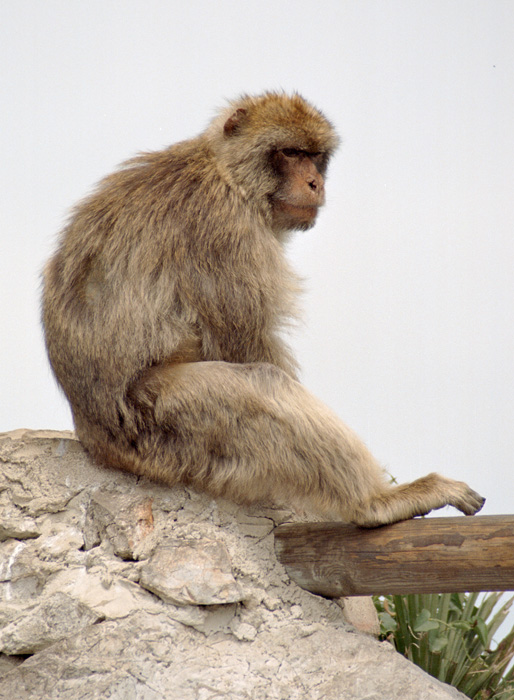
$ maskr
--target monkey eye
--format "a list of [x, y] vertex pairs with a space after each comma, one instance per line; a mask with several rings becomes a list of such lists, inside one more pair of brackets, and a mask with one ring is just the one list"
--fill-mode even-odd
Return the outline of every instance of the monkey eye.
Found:
[[281, 153], [287, 157], [294, 158], [301, 158], [305, 157], [309, 158], [314, 161], [320, 160], [322, 157], [322, 152], [310, 152], [303, 149], [295, 148], [285, 148], [281, 149]]
[[287, 157], [299, 157], [305, 155], [305, 151], [301, 150], [302, 149], [289, 148], [285, 148], [280, 151]]

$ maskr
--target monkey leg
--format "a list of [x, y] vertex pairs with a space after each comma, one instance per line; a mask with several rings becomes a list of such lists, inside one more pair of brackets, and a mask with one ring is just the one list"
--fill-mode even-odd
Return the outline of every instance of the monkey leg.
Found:
[[372, 527], [411, 518], [418, 515], [424, 515], [431, 511], [451, 504], [466, 515], [473, 515], [483, 507], [485, 499], [463, 482], [455, 481], [433, 473], [412, 482], [394, 487], [390, 487], [382, 493], [374, 496], [356, 508], [352, 521], [364, 527]]
[[[361, 502], [379, 489], [384, 480], [381, 470], [363, 444], [332, 412], [308, 393], [304, 387], [271, 363], [239, 364], [219, 362], [199, 362], [153, 367], [132, 389], [133, 400], [146, 412], [147, 427], [138, 441], [138, 460], [144, 459], [144, 465], [125, 465], [131, 470], [170, 483], [186, 483], [217, 496], [223, 496], [241, 502], [294, 502], [317, 512], [349, 520], [356, 502]], [[153, 429], [148, 432], [148, 419], [153, 420]]]
[[403, 486], [390, 487], [384, 472], [362, 442], [337, 416], [282, 370], [270, 364], [236, 364], [220, 362], [199, 362], [152, 367], [131, 390], [136, 403], [151, 409], [152, 430], [143, 431], [138, 447], [138, 459], [126, 468], [169, 483], [185, 483], [212, 494], [247, 503], [268, 501], [299, 504], [325, 516], [339, 518], [370, 527], [412, 517], [451, 504], [470, 515], [481, 507], [482, 499], [464, 484], [433, 475]]

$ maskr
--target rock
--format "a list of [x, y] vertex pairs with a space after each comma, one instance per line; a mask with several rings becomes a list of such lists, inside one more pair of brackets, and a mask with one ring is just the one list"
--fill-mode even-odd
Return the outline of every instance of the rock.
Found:
[[25, 655], [32, 654], [51, 645], [55, 642], [74, 634], [97, 621], [100, 617], [95, 612], [82, 604], [75, 598], [63, 593], [58, 592], [50, 596], [43, 597], [36, 603], [19, 609], [18, 615], [0, 631], [0, 647], [5, 655]]
[[380, 625], [372, 598], [368, 596], [354, 596], [356, 597], [341, 598], [337, 600], [343, 611], [344, 620], [363, 632], [378, 637], [380, 630]]
[[[0, 542], [11, 538], [15, 538], [19, 540], [28, 539], [37, 537], [41, 534], [34, 518], [29, 517], [24, 515], [22, 510], [11, 504], [0, 504]], [[1, 496], [5, 499], [5, 493]]]
[[231, 563], [227, 549], [222, 542], [210, 540], [172, 540], [158, 547], [149, 561], [141, 569], [140, 585], [156, 594], [165, 601], [180, 605], [212, 605], [238, 602], [243, 600], [242, 593], [231, 572]]
[[72, 433], [18, 431], [0, 435], [0, 665], [0, 700], [90, 700], [109, 697], [113, 700], [245, 700], [442, 700], [465, 696], [431, 678], [394, 651], [391, 645], [356, 631], [348, 621], [371, 633], [377, 618], [369, 600], [332, 601], [308, 593], [291, 582], [274, 555], [273, 530], [276, 524], [299, 518], [285, 508], [244, 508], [182, 488], [170, 489], [132, 476], [92, 465]]
[[87, 516], [86, 530], [87, 536], [86, 549], [90, 549], [100, 543], [106, 537], [112, 545], [114, 554], [124, 559], [137, 559], [139, 550], [143, 547], [146, 539], [154, 530], [154, 523], [152, 505], [153, 499], [144, 497], [137, 493], [126, 494], [118, 492], [115, 486], [110, 485], [99, 489], [93, 493], [89, 506]]

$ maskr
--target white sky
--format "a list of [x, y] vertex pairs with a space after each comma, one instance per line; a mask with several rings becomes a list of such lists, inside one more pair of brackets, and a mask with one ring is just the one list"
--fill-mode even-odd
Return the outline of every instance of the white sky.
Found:
[[484, 514], [514, 512], [514, 241], [514, 3], [510, 0], [322, 0], [318, 1], [156, 0], [0, 0], [0, 97], [1, 249], [0, 431], [18, 428], [71, 428], [70, 412], [55, 386], [46, 361], [39, 322], [39, 273], [72, 204], [116, 165], [139, 150], [156, 149], [199, 132], [226, 97], [273, 88], [296, 89], [322, 109], [338, 128], [344, 142], [329, 171], [327, 206], [313, 231], [297, 235], [289, 248], [290, 257], [306, 280], [305, 321], [291, 341], [303, 366], [303, 382], [349, 423], [397, 478], [404, 482], [433, 470], [467, 481], [488, 498]]

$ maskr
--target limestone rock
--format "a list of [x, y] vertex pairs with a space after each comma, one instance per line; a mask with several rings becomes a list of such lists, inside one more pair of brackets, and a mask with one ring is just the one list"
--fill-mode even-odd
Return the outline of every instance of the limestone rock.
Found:
[[[6, 540], [11, 538], [15, 538], [19, 540], [28, 539], [37, 537], [41, 534], [34, 519], [24, 515], [22, 510], [13, 505], [9, 504], [0, 504], [0, 541]], [[3, 499], [5, 499], [5, 495], [2, 493]]]
[[337, 600], [343, 611], [343, 616], [346, 621], [361, 631], [378, 637], [380, 633], [380, 625], [374, 604], [372, 598], [368, 596], [354, 596], [356, 597], [341, 598]]
[[353, 600], [343, 611], [338, 603], [310, 594], [291, 582], [273, 554], [273, 529], [277, 523], [299, 518], [283, 508], [244, 508], [182, 488], [170, 489], [133, 476], [93, 466], [72, 433], [21, 431], [0, 435], [0, 700], [90, 700], [109, 697], [113, 700], [346, 700], [440, 700], [465, 697], [430, 677], [395, 652], [391, 646], [355, 630], [347, 620], [373, 633], [374, 616], [368, 599], [360, 602], [367, 619], [359, 619]]
[[128, 494], [120, 493], [115, 486], [108, 486], [99, 489], [93, 493], [87, 513], [86, 532], [86, 549], [90, 549], [100, 543], [106, 537], [112, 545], [114, 554], [123, 559], [138, 559], [139, 551], [144, 544], [146, 539], [154, 530], [154, 523], [151, 498], [146, 498], [137, 492]]
[[96, 622], [100, 616], [82, 604], [75, 598], [63, 593], [58, 592], [53, 595], [42, 599], [37, 603], [21, 608], [17, 616], [0, 631], [0, 647], [3, 653], [10, 655], [25, 655], [32, 654], [51, 645], [57, 641], [75, 634], [80, 630]]
[[228, 552], [223, 543], [210, 540], [173, 540], [157, 548], [150, 560], [142, 567], [140, 585], [153, 592], [165, 601], [180, 605], [210, 605], [232, 603], [243, 600], [242, 594], [231, 572], [231, 564]]

